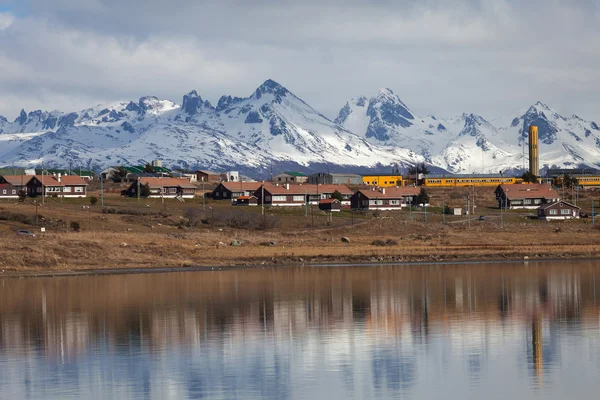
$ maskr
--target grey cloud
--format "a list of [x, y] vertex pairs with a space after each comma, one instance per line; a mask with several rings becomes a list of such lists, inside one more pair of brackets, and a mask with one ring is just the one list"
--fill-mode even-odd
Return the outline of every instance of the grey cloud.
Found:
[[147, 0], [143, 2], [116, 0], [25, 0], [29, 14], [0, 32], [0, 90], [29, 104], [0, 105], [0, 113], [16, 113], [15, 109], [30, 104], [53, 107], [52, 93], [62, 106], [73, 96], [72, 107], [88, 106], [76, 103], [74, 99], [121, 100], [152, 94], [178, 101], [183, 93], [194, 88], [214, 102], [221, 94], [247, 95], [266, 78], [276, 79], [327, 115], [333, 116], [350, 96], [374, 94], [380, 87], [391, 87], [418, 113], [437, 113], [448, 116], [466, 111], [479, 113], [490, 118], [512, 114], [540, 99], [562, 111], [597, 119], [599, 78], [600, 50], [596, 37], [600, 28], [598, 6], [594, 0], [500, 1], [485, 0], [435, 1], [314, 1], [223, 0], [218, 2]]

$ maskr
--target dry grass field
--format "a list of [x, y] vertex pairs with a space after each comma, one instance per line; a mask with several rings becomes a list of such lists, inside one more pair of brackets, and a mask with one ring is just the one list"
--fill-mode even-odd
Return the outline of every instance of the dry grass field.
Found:
[[[263, 218], [260, 207], [233, 207], [227, 202], [192, 200], [184, 203], [174, 200], [146, 199], [125, 199], [112, 192], [105, 195], [105, 209], [99, 204], [88, 208], [89, 199], [49, 199], [37, 207], [38, 216], [36, 225], [36, 206], [29, 198], [26, 203], [0, 202], [0, 268], [3, 274], [48, 273], [124, 268], [168, 268], [245, 266], [334, 263], [482, 260], [489, 259], [600, 257], [600, 221], [594, 226], [590, 219], [549, 223], [531, 219], [532, 211], [514, 211], [501, 214], [494, 206], [493, 189], [477, 189], [475, 196], [477, 208], [471, 220], [463, 216], [441, 216], [441, 205], [461, 206], [467, 191], [431, 190], [431, 206], [426, 213], [421, 210], [368, 214], [345, 211], [333, 216], [330, 222], [325, 214], [316, 209], [267, 209]], [[597, 200], [595, 192], [581, 195], [578, 200], [584, 211], [590, 211], [592, 199]], [[17, 229], [27, 229], [37, 234], [35, 238], [16, 236]], [[79, 231], [73, 231], [72, 222], [79, 223]], [[350, 243], [341, 242], [342, 237], [350, 238]], [[239, 241], [241, 246], [231, 246], [232, 241]], [[260, 224], [270, 221], [266, 229]], [[479, 215], [485, 215], [485, 220], [479, 220]], [[45, 233], [40, 232], [41, 227], [47, 228]]]

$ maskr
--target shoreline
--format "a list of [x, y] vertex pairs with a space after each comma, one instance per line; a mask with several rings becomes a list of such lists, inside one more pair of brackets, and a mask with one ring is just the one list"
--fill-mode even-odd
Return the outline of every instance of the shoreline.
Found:
[[5, 269], [0, 271], [0, 279], [51, 278], [85, 276], [129, 275], [192, 272], [204, 272], [227, 271], [254, 269], [270, 269], [307, 268], [366, 268], [395, 266], [399, 267], [418, 266], [453, 266], [483, 264], [519, 264], [573, 261], [600, 261], [600, 255], [592, 256], [571, 256], [559, 257], [555, 255], [546, 257], [512, 258], [477, 258], [471, 257], [431, 260], [420, 259], [401, 261], [376, 261], [368, 260], [349, 262], [335, 261], [327, 262], [295, 263], [291, 262], [282, 264], [276, 263], [267, 264], [264, 260], [254, 264], [246, 263], [223, 265], [156, 267], [128, 267], [100, 269], [96, 268], [90, 269], [85, 268], [68, 270], [31, 270], [19, 271], [14, 268]]

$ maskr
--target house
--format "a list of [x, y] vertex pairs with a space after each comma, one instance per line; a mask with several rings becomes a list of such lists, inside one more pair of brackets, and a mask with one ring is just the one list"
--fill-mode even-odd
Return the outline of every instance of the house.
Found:
[[33, 175], [43, 175], [41, 174], [47, 175], [58, 176], [59, 174], [62, 176], [78, 176], [87, 181], [93, 180], [96, 175], [93, 171], [83, 169], [79, 168], [73, 169], [35, 169]]
[[308, 176], [302, 173], [298, 172], [283, 172], [273, 177], [272, 182], [280, 184], [284, 183], [301, 184], [308, 182]]
[[555, 202], [544, 204], [537, 208], [538, 219], [549, 220], [555, 220], [578, 219], [580, 216], [580, 212], [581, 208], [574, 205], [561, 200]]
[[197, 175], [194, 173], [189, 173], [182, 171], [172, 171], [171, 176], [171, 177], [181, 179], [185, 179], [189, 182], [193, 183], [197, 182]]
[[240, 196], [233, 200], [232, 204], [238, 206], [257, 206], [258, 204], [258, 200], [256, 196]]
[[[190, 199], [195, 197], [197, 187], [186, 179], [153, 177], [143, 177], [139, 178], [140, 196], [142, 190], [140, 186], [147, 185], [149, 189], [149, 193], [148, 198], [186, 198]], [[124, 193], [129, 197], [138, 197], [138, 180], [129, 186]]]
[[544, 204], [556, 202], [560, 200], [558, 193], [548, 184], [501, 184], [496, 188], [495, 193], [499, 207], [507, 209], [536, 209]]
[[414, 187], [389, 187], [377, 189], [373, 188], [369, 190], [360, 190], [353, 195], [351, 199], [351, 208], [357, 210], [398, 210], [412, 203], [414, 199], [420, 194], [420, 188]]
[[318, 205], [320, 200], [331, 199], [336, 191], [342, 195], [343, 199], [342, 204], [349, 205], [352, 192], [349, 188], [343, 185], [313, 185], [309, 184], [301, 185], [292, 185], [288, 184], [280, 185], [274, 185], [270, 183], [266, 183], [256, 190], [254, 194], [258, 199], [259, 204], [263, 204], [263, 191], [264, 193], [264, 205], [271, 206], [305, 206], [307, 202], [310, 204]]
[[17, 193], [21, 190], [25, 190], [27, 193], [27, 184], [33, 177], [29, 175], [2, 175], [0, 178], [0, 184], [10, 184], [16, 189]]
[[335, 198], [329, 198], [331, 199], [326, 199], [320, 200], [318, 206], [320, 210], [327, 212], [337, 212], [341, 211], [341, 201]]
[[309, 176], [308, 181], [311, 184], [323, 184], [354, 185], [360, 185], [364, 182], [362, 176], [356, 174], [334, 173], [316, 173]]
[[44, 195], [49, 196], [66, 198], [85, 197], [87, 196], [87, 189], [88, 183], [83, 179], [78, 176], [63, 176], [59, 174], [55, 176], [49, 175], [33, 175], [26, 185], [27, 194], [32, 197], [40, 196]]
[[222, 182], [211, 192], [211, 197], [216, 200], [231, 200], [241, 196], [251, 196], [255, 194], [256, 190], [260, 188], [261, 184], [260, 182]]
[[401, 174], [379, 174], [375, 175], [362, 175], [362, 183], [369, 186], [384, 187], [388, 187], [403, 186], [403, 178]]
[[206, 170], [197, 170], [196, 172], [197, 182], [213, 183], [220, 182], [221, 178], [220, 173], [210, 171]]
[[19, 197], [18, 195], [18, 191], [16, 187], [9, 183], [0, 183], [0, 199], [18, 199]]
[[152, 165], [153, 171], [155, 172], [145, 172], [146, 166], [125, 166], [121, 167], [128, 173], [125, 177], [117, 177], [116, 173], [120, 167], [118, 166], [113, 166], [101, 171], [100, 175], [104, 181], [111, 179], [120, 182], [137, 182], [138, 179], [144, 177], [165, 177], [170, 176], [172, 172], [171, 170], [160, 165]]

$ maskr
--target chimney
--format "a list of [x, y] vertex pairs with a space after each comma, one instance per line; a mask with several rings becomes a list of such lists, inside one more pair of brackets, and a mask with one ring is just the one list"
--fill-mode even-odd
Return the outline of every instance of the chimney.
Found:
[[385, 194], [385, 188], [382, 188], [381, 190], [382, 194], [386, 195]]
[[58, 173], [57, 175], [57, 179], [60, 184], [61, 181], [61, 173]]
[[529, 171], [537, 178], [539, 175], [539, 158], [538, 135], [538, 127], [533, 125], [529, 127]]
[[290, 185], [291, 184], [287, 183], [285, 185], [286, 190], [289, 190], [290, 189]]

